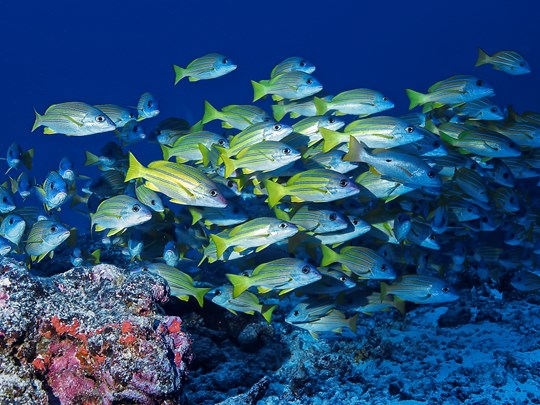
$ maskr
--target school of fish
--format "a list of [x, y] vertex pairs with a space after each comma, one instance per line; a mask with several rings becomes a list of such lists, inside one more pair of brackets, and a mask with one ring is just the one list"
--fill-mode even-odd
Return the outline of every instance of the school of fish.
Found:
[[[76, 208], [90, 219], [90, 235], [106, 244], [121, 245], [137, 271], [148, 271], [166, 279], [173, 295], [183, 300], [195, 299], [202, 308], [206, 299], [235, 313], [259, 314], [268, 321], [287, 296], [296, 304], [284, 320], [313, 334], [348, 329], [355, 332], [358, 315], [391, 310], [406, 311], [406, 305], [443, 303], [459, 300], [459, 292], [446, 281], [449, 275], [474, 271], [483, 279], [509, 276], [513, 287], [522, 291], [540, 289], [540, 228], [537, 193], [540, 170], [540, 112], [516, 113], [510, 106], [502, 108], [492, 101], [496, 88], [474, 75], [455, 75], [431, 85], [426, 91], [406, 90], [412, 108], [422, 109], [399, 117], [388, 114], [395, 104], [377, 89], [356, 88], [329, 95], [314, 75], [316, 66], [300, 57], [289, 57], [274, 67], [266, 80], [252, 81], [253, 101], [272, 97], [272, 114], [253, 104], [214, 107], [216, 100], [206, 100], [201, 120], [193, 124], [179, 118], [163, 119], [148, 133], [141, 122], [159, 115], [159, 102], [148, 92], [142, 94], [135, 109], [111, 104], [92, 105], [81, 102], [56, 103], [37, 116], [32, 131], [42, 126], [44, 134], [83, 136], [114, 131], [110, 141], [97, 150], [87, 151], [85, 165], [98, 167], [100, 175], [93, 179], [78, 174], [74, 162], [67, 156], [38, 184], [30, 172], [34, 150], [25, 151], [15, 142], [7, 149], [7, 181], [0, 188], [0, 256], [24, 257], [29, 266], [51, 256], [58, 247], [69, 242], [73, 267], [99, 261], [99, 251], [85, 252], [77, 244], [77, 233], [60, 219], [62, 209]], [[233, 72], [238, 66], [226, 55], [212, 53], [195, 59], [184, 68], [174, 65], [174, 85], [217, 78]], [[501, 51], [490, 56], [480, 48], [476, 66], [491, 64], [494, 69], [514, 76], [531, 72], [526, 59], [515, 51]], [[128, 148], [139, 141], [154, 147], [155, 160], [145, 165]], [[31, 206], [29, 198], [40, 202]]]

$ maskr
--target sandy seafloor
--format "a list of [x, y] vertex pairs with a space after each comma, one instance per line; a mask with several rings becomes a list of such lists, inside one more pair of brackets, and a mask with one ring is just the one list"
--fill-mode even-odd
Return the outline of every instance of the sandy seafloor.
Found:
[[[403, 316], [396, 311], [360, 316], [357, 336], [350, 333], [321, 335], [317, 341], [305, 331], [293, 328], [279, 321], [268, 327], [264, 322], [246, 324], [228, 315], [216, 324], [214, 318], [203, 319], [197, 315], [185, 317], [187, 329], [193, 336], [195, 358], [185, 392], [186, 404], [357, 404], [540, 404], [540, 297], [536, 294], [510, 292], [502, 294], [496, 290], [472, 289], [457, 302], [436, 306], [430, 305], [418, 306]], [[283, 316], [277, 312], [276, 320]]]

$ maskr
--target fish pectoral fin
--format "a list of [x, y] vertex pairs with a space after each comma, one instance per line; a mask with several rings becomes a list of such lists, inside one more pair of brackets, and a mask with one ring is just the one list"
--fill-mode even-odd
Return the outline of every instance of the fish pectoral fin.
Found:
[[238, 253], [240, 253], [246, 250], [247, 248], [240, 246], [236, 246], [233, 248], [233, 252], [234, 251]]
[[43, 132], [45, 134], [56, 134], [57, 132], [47, 127], [44, 127]]
[[257, 287], [259, 288], [257, 289], [260, 294], [264, 294], [269, 292], [273, 289], [266, 287], [265, 287], [259, 286], [261, 287]]
[[413, 176], [413, 175], [409, 170], [404, 167], [400, 166], [398, 166], [408, 177], [412, 178]]
[[279, 294], [279, 295], [283, 295], [288, 293], [294, 290], [294, 288], [289, 288], [291, 289], [285, 289], [280, 291]]
[[262, 245], [257, 247], [255, 251], [258, 252], [268, 247], [269, 246], [267, 243], [266, 245]]
[[79, 127], [82, 127], [83, 125], [82, 123], [78, 122], [74, 119], [71, 117], [67, 115], [61, 115]]

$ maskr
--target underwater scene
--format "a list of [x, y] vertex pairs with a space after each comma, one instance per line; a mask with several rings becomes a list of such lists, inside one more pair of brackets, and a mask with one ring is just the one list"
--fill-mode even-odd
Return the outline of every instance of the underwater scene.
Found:
[[338, 405], [540, 404], [540, 65], [538, 6], [531, 1], [457, 2], [441, 4], [426, 1], [371, 4], [346, 0], [334, 2], [163, 1], [153, 5], [143, 1], [77, 3], [63, 1], [0, 5], [4, 96], [0, 100], [4, 127], [0, 141], [0, 404]]

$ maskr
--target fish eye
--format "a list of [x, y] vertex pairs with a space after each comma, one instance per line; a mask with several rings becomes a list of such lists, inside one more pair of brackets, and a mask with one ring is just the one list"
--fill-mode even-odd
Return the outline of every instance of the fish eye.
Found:
[[331, 116], [328, 120], [328, 123], [332, 124], [335, 123], [335, 119], [332, 117]]
[[352, 221], [353, 225], [358, 225], [359, 223], [360, 222], [356, 219], [353, 219]]
[[337, 215], [336, 213], [332, 213], [329, 215], [329, 219], [332, 221], [335, 221], [337, 219]]
[[525, 62], [520, 62], [519, 65], [520, 67], [524, 67], [525, 66]]
[[228, 64], [229, 62], [230, 61], [226, 58], [223, 58], [222, 61], [223, 64]]
[[435, 172], [430, 170], [430, 171], [427, 172], [427, 176], [430, 178], [435, 178], [436, 175]]
[[147, 107], [149, 107], [149, 108], [153, 106], [153, 100], [149, 100], [147, 103]]
[[386, 264], [382, 264], [380, 267], [381, 271], [383, 271], [383, 272], [388, 270], [388, 266]]
[[12, 218], [10, 218], [9, 223], [11, 226], [14, 222], [14, 219]]
[[54, 189], [54, 185], [55, 184], [51, 183], [49, 188], [52, 190]]
[[135, 114], [131, 112], [129, 114], [129, 118], [135, 118]]
[[216, 189], [212, 189], [211, 191], [210, 189], [210, 196], [213, 197], [217, 197], [218, 195], [218, 191]]
[[412, 133], [414, 131], [414, 127], [410, 126], [409, 126], [405, 128], [405, 131], [408, 133]]
[[224, 139], [220, 139], [219, 141], [218, 139], [218, 144], [220, 145], [224, 145], [225, 144], [225, 140]]
[[450, 291], [449, 287], [443, 287], [442, 290], [443, 293], [449, 293]]
[[282, 126], [278, 124], [276, 124], [272, 127], [274, 131], [278, 131], [282, 129]]
[[57, 231], [57, 227], [56, 225], [52, 225], [50, 228], [51, 232], [55, 232]]
[[468, 213], [472, 212], [472, 210], [469, 206], [469, 208], [467, 208], [467, 212], [470, 212]]
[[509, 203], [515, 203], [515, 198], [514, 197], [510, 197], [509, 201], [511, 202]]
[[486, 217], [482, 217], [481, 221], [484, 223], [488, 223], [488, 218]]
[[235, 184], [233, 180], [229, 180], [227, 183], [227, 187], [229, 188], [233, 188]]
[[477, 79], [476, 84], [478, 87], [482, 87], [484, 85], [484, 81], [482, 80], [478, 80]]
[[309, 77], [306, 81], [307, 84], [309, 85], [313, 84], [313, 80], [310, 78]]
[[436, 240], [436, 236], [433, 234], [431, 234], [427, 237], [431, 240]]
[[302, 67], [306, 66], [306, 62], [302, 60], [302, 61], [298, 64]]
[[510, 177], [509, 173], [505, 172], [505, 174], [504, 172], [502, 176], [504, 179], [508, 179]]
[[133, 128], [133, 132], [138, 132], [139, 130], [139, 128], [136, 124]]
[[219, 290], [215, 290], [214, 294], [218, 296], [221, 295], [222, 291], [221, 293], [221, 290], [217, 289]]
[[279, 227], [279, 228], [283, 229], [287, 228], [287, 223], [283, 222], [282, 222], [278, 225]]
[[295, 317], [299, 315], [299, 311], [297, 310], [296, 309], [293, 313], [293, 317], [294, 315]]
[[133, 204], [132, 211], [135, 212], [139, 212], [141, 207], [137, 204], [135, 204], [134, 206]]
[[291, 149], [289, 148], [284, 148], [283, 151], [283, 153], [287, 155], [291, 153]]
[[434, 140], [433, 146], [436, 148], [440, 147], [440, 143], [437, 139], [435, 142]]
[[150, 203], [152, 206], [156, 205], [156, 201], [155, 200], [151, 200]]
[[7, 203], [7, 201], [8, 201], [6, 196], [5, 195], [2, 199], [2, 202]]
[[494, 113], [497, 112], [497, 107], [494, 107], [490, 108], [490, 111]]
[[103, 115], [99, 115], [96, 117], [96, 121], [99, 123], [101, 123], [105, 121], [106, 120], [104, 116]]
[[302, 273], [305, 274], [306, 274], [310, 273], [311, 269], [309, 266], [304, 266], [302, 269]]
[[347, 179], [341, 179], [339, 183], [340, 186], [342, 187], [346, 187], [349, 183]]
[[382, 99], [384, 101], [388, 101], [388, 99], [385, 95]]
[[346, 282], [347, 280], [345, 276], [342, 276], [338, 279], [342, 282]]

